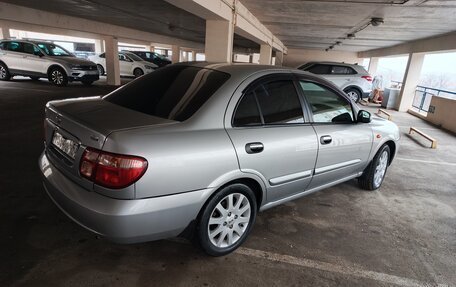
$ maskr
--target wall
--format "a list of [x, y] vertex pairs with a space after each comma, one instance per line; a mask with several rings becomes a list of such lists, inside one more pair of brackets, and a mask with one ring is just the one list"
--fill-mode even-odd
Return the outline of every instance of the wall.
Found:
[[315, 50], [293, 49], [288, 49], [288, 54], [284, 55], [284, 60], [283, 65], [290, 67], [296, 67], [310, 61], [332, 61], [350, 63], [352, 64], [357, 63], [362, 64], [363, 59], [358, 57], [356, 52], [332, 51]]
[[456, 100], [439, 97], [432, 97], [430, 105], [435, 107], [434, 113], [428, 113], [426, 119], [428, 121], [445, 129], [456, 133]]

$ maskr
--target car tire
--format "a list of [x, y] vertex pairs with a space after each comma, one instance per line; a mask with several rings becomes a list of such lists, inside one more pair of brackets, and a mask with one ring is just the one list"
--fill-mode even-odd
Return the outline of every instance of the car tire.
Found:
[[68, 78], [65, 71], [61, 68], [60, 67], [57, 67], [53, 68], [49, 71], [48, 80], [52, 83], [57, 86], [66, 86], [68, 83]]
[[389, 146], [385, 144], [382, 146], [364, 172], [362, 176], [358, 178], [359, 185], [366, 190], [374, 190], [378, 189], [381, 185], [384, 179], [389, 164], [390, 154], [391, 152]]
[[350, 88], [346, 90], [345, 91], [345, 92], [348, 96], [351, 99], [355, 102], [358, 103], [360, 100], [362, 96], [360, 91], [358, 89], [354, 88]]
[[5, 81], [7, 81], [11, 79], [11, 75], [8, 68], [4, 63], [0, 63], [0, 80]]
[[133, 72], [134, 77], [137, 78], [143, 75], [144, 75], [144, 71], [143, 70], [139, 68], [135, 68]]
[[81, 81], [84, 86], [91, 86], [92, 85], [94, 81]]
[[105, 70], [103, 66], [99, 64], [97, 64], [97, 68], [100, 76], [104, 75], [105, 74]]
[[40, 77], [32, 76], [28, 77], [33, 81], [37, 81], [41, 78]]
[[198, 242], [202, 249], [208, 254], [212, 256], [222, 256], [232, 252], [240, 246], [246, 239], [251, 231], [256, 218], [257, 210], [256, 198], [252, 190], [247, 186], [240, 183], [236, 183], [223, 188], [210, 198], [203, 209], [197, 224], [197, 230]]

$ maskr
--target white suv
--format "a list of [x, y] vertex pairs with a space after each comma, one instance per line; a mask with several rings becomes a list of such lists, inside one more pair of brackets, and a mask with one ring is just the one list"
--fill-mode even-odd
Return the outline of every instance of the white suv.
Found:
[[361, 98], [366, 97], [372, 92], [372, 78], [366, 70], [361, 66], [354, 64], [350, 64], [334, 62], [309, 62], [297, 68], [320, 76], [332, 82], [344, 91], [350, 98], [356, 102], [358, 102]]
[[0, 80], [8, 80], [15, 76], [27, 76], [34, 80], [41, 78], [48, 78], [50, 82], [58, 86], [65, 86], [70, 81], [79, 81], [86, 85], [90, 85], [100, 78], [95, 63], [87, 60], [78, 58], [63, 48], [50, 42], [45, 42], [22, 40], [0, 40]]
[[[138, 77], [142, 75], [147, 74], [153, 71], [159, 67], [152, 63], [147, 62], [138, 56], [130, 52], [123, 51], [118, 54], [119, 59], [120, 73], [121, 76]], [[94, 62], [95, 62], [98, 68], [100, 75], [104, 75], [106, 71], [106, 67], [105, 52], [99, 55], [89, 56], [89, 59]]]

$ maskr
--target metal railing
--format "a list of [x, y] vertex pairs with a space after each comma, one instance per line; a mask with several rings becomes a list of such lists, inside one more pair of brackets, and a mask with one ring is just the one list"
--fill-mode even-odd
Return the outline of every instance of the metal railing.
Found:
[[433, 112], [432, 107], [430, 107], [431, 100], [433, 96], [437, 96], [456, 99], [456, 92], [438, 89], [422, 86], [417, 86], [417, 87], [415, 91], [414, 101], [413, 99], [412, 107], [418, 109], [418, 112]]

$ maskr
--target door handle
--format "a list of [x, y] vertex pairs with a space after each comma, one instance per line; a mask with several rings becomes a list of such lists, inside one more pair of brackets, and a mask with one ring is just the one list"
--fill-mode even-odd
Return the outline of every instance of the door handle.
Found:
[[327, 144], [328, 144], [332, 142], [332, 137], [328, 135], [325, 135], [320, 138], [320, 143], [324, 145]]
[[246, 144], [245, 149], [247, 153], [251, 154], [255, 153], [259, 153], [263, 151], [264, 149], [264, 145], [260, 142], [253, 142], [255, 143], [250, 143]]

